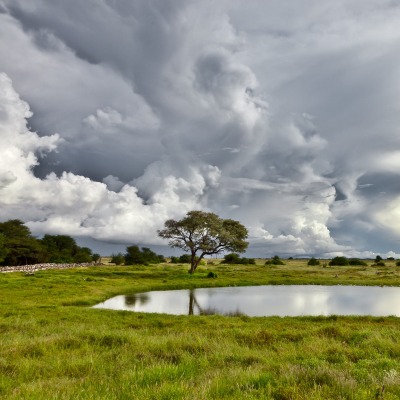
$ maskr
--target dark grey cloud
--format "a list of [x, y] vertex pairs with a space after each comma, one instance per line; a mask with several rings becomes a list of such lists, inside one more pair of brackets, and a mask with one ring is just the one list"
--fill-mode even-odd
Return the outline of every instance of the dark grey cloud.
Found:
[[[400, 35], [398, 28], [400, 7], [393, 1], [329, 1], [303, 0], [289, 4], [278, 1], [227, 2], [154, 0], [146, 1], [44, 1], [0, 0], [0, 67], [3, 92], [3, 145], [10, 149], [10, 160], [19, 166], [0, 169], [1, 186], [0, 202], [7, 207], [7, 217], [23, 217], [37, 233], [48, 230], [113, 242], [159, 243], [154, 233], [164, 219], [183, 215], [188, 210], [201, 207], [242, 221], [250, 228], [252, 251], [258, 254], [329, 255], [339, 253], [364, 255], [397, 249], [388, 242], [398, 233], [394, 222], [400, 219], [399, 185], [395, 184], [400, 166], [398, 124], [399, 107], [397, 83]], [[32, 209], [25, 210], [18, 189], [21, 182], [30, 182]], [[42, 190], [63, 193], [63, 201], [43, 199]], [[27, 119], [25, 100], [35, 114]], [[15, 131], [13, 141], [5, 132]]]

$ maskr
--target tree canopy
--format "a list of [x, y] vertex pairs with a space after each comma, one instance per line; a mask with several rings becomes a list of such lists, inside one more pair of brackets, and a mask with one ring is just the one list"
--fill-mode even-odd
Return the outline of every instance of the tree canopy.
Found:
[[47, 257], [50, 262], [61, 263], [83, 263], [92, 261], [93, 259], [92, 251], [86, 247], [80, 247], [76, 244], [75, 240], [71, 237], [66, 235], [50, 235], [46, 234], [40, 241], [46, 250], [47, 254]]
[[72, 237], [65, 235], [46, 235], [41, 239], [35, 238], [21, 220], [15, 219], [0, 223], [0, 265], [10, 265], [10, 266], [52, 262], [57, 263], [82, 263], [91, 262], [94, 256], [90, 248], [78, 246]]
[[162, 255], [158, 255], [150, 249], [145, 247], [141, 249], [137, 245], [127, 246], [126, 252], [127, 251], [124, 257], [125, 265], [142, 264], [155, 264], [166, 261]]
[[231, 219], [223, 219], [212, 213], [200, 211], [190, 211], [184, 218], [178, 221], [171, 219], [166, 221], [164, 230], [158, 230], [158, 235], [163, 238], [169, 240], [170, 247], [178, 247], [190, 253], [191, 259], [191, 266], [189, 272], [193, 273], [205, 255], [209, 255], [220, 254], [226, 251], [241, 253], [245, 251], [248, 245], [247, 239], [248, 235], [247, 229], [240, 223]]
[[0, 233], [0, 265], [3, 262], [6, 256], [6, 240], [4, 234]]
[[19, 265], [32, 264], [46, 261], [46, 255], [44, 250], [39, 241], [31, 235], [29, 228], [24, 225], [22, 221], [16, 219], [14, 220], [10, 220], [0, 223], [0, 233], [2, 236], [2, 243], [3, 241], [1, 260], [3, 265]]

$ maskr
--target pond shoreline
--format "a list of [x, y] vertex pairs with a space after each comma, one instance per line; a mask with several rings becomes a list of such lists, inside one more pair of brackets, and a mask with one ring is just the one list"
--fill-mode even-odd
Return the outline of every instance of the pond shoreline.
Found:
[[211, 315], [216, 314], [230, 316], [267, 317], [277, 316], [282, 317], [317, 316], [322, 315], [373, 316], [378, 317], [393, 316], [400, 317], [400, 287], [336, 285], [260, 285], [256, 286], [198, 288], [194, 289], [155, 290], [128, 295], [117, 295], [93, 306], [93, 308], [176, 315]]

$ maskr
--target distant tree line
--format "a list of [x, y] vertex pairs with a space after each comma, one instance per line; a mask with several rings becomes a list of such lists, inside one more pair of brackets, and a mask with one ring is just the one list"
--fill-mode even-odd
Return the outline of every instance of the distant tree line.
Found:
[[[341, 256], [336, 256], [338, 257], [334, 257], [330, 262], [329, 265], [334, 266], [344, 266], [348, 265], [352, 266], [357, 265], [362, 266], [366, 266], [367, 264], [365, 261], [357, 258], [348, 258]], [[385, 263], [380, 255], [377, 255], [374, 261], [373, 265], [378, 266], [385, 266]], [[390, 262], [396, 260], [392, 257], [387, 258]], [[400, 266], [400, 262], [398, 260], [395, 265]]]
[[87, 247], [79, 247], [72, 237], [65, 235], [44, 235], [42, 239], [35, 238], [21, 220], [15, 219], [0, 223], [0, 265], [5, 265], [12, 266], [43, 263], [83, 263], [97, 261], [101, 256], [97, 254], [93, 254], [91, 249]]
[[[45, 263], [85, 263], [100, 260], [100, 254], [93, 254], [91, 249], [87, 247], [80, 247], [73, 238], [67, 235], [51, 235], [47, 234], [41, 239], [35, 238], [21, 220], [15, 219], [0, 223], [0, 265], [12, 266]], [[140, 247], [136, 245], [127, 246], [125, 254], [120, 253], [112, 255], [111, 262], [117, 265], [144, 265], [155, 264], [166, 261], [165, 256], [157, 254], [147, 247]], [[356, 258], [349, 258], [342, 256], [338, 256], [331, 259], [329, 266], [367, 266], [366, 261]], [[223, 264], [239, 264], [246, 265], [255, 264], [255, 258], [240, 257], [238, 253], [230, 253], [225, 255], [222, 261]], [[178, 257], [172, 255], [170, 263], [188, 263], [197, 265], [199, 260], [196, 255], [193, 260], [193, 254], [184, 254]], [[276, 255], [265, 262], [265, 265], [284, 265], [283, 261]], [[374, 261], [374, 266], [385, 266], [384, 260], [378, 254]], [[319, 260], [313, 257], [308, 260], [308, 265], [315, 266], [320, 264]], [[200, 214], [200, 225], [204, 223], [204, 216]], [[400, 267], [400, 260], [396, 260], [396, 265]], [[388, 260], [395, 261], [393, 257], [389, 257]], [[243, 245], [240, 239], [238, 244]]]
[[[134, 265], [143, 264], [141, 265], [155, 264], [167, 261], [163, 255], [158, 255], [149, 249], [144, 247], [141, 249], [136, 245], [127, 247], [126, 254], [120, 253], [112, 255], [111, 262], [117, 265]], [[337, 256], [329, 260], [324, 260], [324, 266], [367, 266], [368, 264], [366, 260], [355, 258], [349, 258], [342, 256]], [[252, 258], [241, 257], [236, 253], [228, 253], [224, 257], [220, 262], [222, 264], [249, 265], [256, 265], [256, 259]], [[169, 257], [171, 264], [190, 264], [192, 259], [190, 254], [181, 254], [183, 255]], [[266, 260], [264, 265], [271, 266], [285, 265], [285, 263], [277, 254], [271, 258]], [[307, 263], [310, 266], [318, 266], [321, 264], [321, 260], [311, 257]], [[385, 264], [381, 256], [377, 255], [374, 261], [374, 266], [384, 266]], [[400, 260], [396, 261], [392, 256], [386, 260], [395, 261], [397, 266], [400, 266]], [[289, 257], [288, 260], [293, 260], [293, 257]]]

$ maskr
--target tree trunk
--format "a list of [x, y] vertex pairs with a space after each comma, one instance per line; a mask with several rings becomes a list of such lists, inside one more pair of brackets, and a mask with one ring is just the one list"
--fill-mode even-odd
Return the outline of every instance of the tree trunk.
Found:
[[192, 253], [191, 258], [191, 267], [189, 271], [190, 274], [193, 274], [195, 271], [197, 267], [200, 263], [200, 262], [204, 256], [204, 254], [201, 254], [199, 258], [196, 261], [196, 257], [195, 253]]
[[196, 253], [192, 251], [191, 254], [191, 266], [188, 272], [191, 274], [193, 274], [197, 266], [196, 263]]
[[192, 262], [191, 267], [189, 271], [190, 274], [193, 274], [195, 271], [199, 263], [199, 260], [194, 260], [194, 262]]

